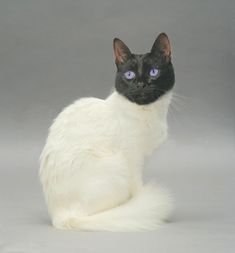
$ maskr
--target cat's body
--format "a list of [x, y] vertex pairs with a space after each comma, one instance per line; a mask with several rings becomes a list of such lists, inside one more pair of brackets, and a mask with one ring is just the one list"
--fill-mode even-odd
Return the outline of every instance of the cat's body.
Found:
[[167, 135], [167, 112], [171, 98], [171, 94], [167, 89], [166, 92], [151, 103], [141, 104], [132, 101], [115, 90], [107, 99], [87, 98], [80, 99], [61, 112], [51, 127], [47, 142], [41, 156], [41, 162], [40, 175], [48, 207], [54, 226], [58, 228], [68, 229], [126, 231], [155, 229], [167, 216], [171, 208], [171, 202], [167, 193], [151, 184], [143, 186], [142, 179], [142, 166], [145, 158], [159, 145], [164, 141]]

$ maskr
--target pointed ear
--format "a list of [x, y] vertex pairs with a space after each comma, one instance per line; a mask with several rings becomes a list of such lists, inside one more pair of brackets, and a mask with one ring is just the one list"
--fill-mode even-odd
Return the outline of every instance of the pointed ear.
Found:
[[113, 43], [113, 47], [115, 56], [115, 60], [116, 64], [121, 64], [125, 62], [131, 57], [131, 53], [129, 49], [125, 44], [124, 42], [117, 38], [114, 38]]
[[163, 55], [166, 60], [169, 61], [171, 57], [171, 49], [170, 42], [168, 37], [165, 33], [161, 33], [156, 39], [152, 47], [151, 52], [153, 54], [158, 54]]

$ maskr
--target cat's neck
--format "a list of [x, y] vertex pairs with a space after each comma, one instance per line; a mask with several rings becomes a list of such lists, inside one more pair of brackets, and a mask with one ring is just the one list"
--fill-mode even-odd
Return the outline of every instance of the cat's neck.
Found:
[[167, 114], [168, 109], [171, 99], [172, 95], [171, 92], [169, 92], [160, 98], [156, 101], [150, 104], [146, 105], [139, 105], [135, 103], [130, 101], [122, 95], [120, 94], [116, 91], [115, 91], [105, 100], [116, 110], [114, 111], [119, 111], [127, 115], [129, 114], [130, 116], [140, 118], [147, 117], [151, 117], [154, 115], [159, 117], [165, 119]]

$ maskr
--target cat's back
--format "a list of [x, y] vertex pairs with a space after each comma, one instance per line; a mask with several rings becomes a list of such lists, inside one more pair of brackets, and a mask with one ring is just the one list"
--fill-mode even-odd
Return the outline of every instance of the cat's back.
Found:
[[54, 121], [53, 126], [52, 124], [51, 129], [53, 129], [57, 127], [65, 126], [69, 127], [70, 126], [79, 124], [80, 125], [83, 123], [87, 123], [95, 120], [96, 117], [99, 117], [99, 114], [105, 113], [106, 107], [103, 99], [101, 99], [93, 97], [85, 97], [87, 98], [82, 98], [77, 100], [62, 110], [59, 114]]
[[60, 147], [62, 143], [64, 146], [66, 143], [70, 145], [80, 145], [80, 147], [82, 143], [87, 143], [98, 136], [102, 136], [107, 130], [111, 124], [109, 124], [112, 119], [112, 113], [105, 100], [92, 97], [87, 98], [82, 98], [76, 101], [64, 109], [57, 117], [54, 121], [50, 128], [47, 143], [48, 145], [56, 147]]

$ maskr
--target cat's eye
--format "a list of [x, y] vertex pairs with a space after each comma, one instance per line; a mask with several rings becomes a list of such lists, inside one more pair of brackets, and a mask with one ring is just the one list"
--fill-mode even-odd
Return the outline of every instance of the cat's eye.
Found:
[[158, 69], [154, 68], [150, 70], [149, 75], [152, 77], [156, 77], [158, 74], [159, 73]]
[[133, 79], [135, 77], [135, 73], [132, 71], [128, 71], [124, 73], [125, 78], [129, 80]]

